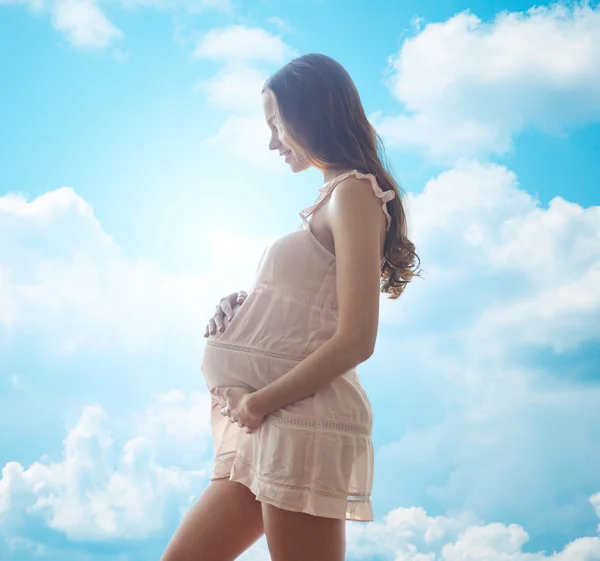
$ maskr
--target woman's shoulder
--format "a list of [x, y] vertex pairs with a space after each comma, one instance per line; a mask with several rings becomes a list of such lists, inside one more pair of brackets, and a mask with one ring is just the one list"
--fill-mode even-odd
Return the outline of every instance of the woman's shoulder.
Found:
[[361, 173], [355, 170], [340, 179], [331, 195], [330, 212], [354, 215], [359, 214], [363, 216], [367, 213], [380, 218], [382, 209], [389, 225], [389, 213], [386, 204], [395, 197], [395, 190], [383, 191], [379, 185], [375, 176], [369, 173]]

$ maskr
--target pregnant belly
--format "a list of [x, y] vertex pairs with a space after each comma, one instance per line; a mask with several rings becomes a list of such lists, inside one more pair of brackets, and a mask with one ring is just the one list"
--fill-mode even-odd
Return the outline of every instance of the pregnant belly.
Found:
[[254, 391], [262, 388], [284, 375], [296, 365], [298, 361], [273, 356], [237, 345], [233, 349], [233, 345], [221, 345], [208, 341], [205, 348], [202, 363], [202, 371], [209, 388], [220, 386], [240, 386]]
[[[243, 387], [253, 392], [262, 388], [283, 376], [298, 364], [298, 361], [284, 359], [242, 349], [234, 350], [231, 345], [225, 346], [207, 342], [202, 363], [202, 370], [209, 389], [216, 387]], [[338, 422], [356, 424], [366, 427], [372, 426], [372, 415], [370, 403], [355, 371], [351, 370], [314, 394], [283, 408], [286, 413], [295, 417], [327, 419]]]

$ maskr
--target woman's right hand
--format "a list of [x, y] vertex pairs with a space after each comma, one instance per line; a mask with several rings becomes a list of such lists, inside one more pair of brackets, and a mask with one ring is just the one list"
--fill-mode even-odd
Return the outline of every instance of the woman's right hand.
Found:
[[223, 332], [236, 314], [247, 297], [247, 294], [244, 290], [239, 292], [233, 293], [221, 299], [219, 303], [216, 307], [215, 313], [208, 323], [204, 336], [206, 339], [209, 335], [213, 335], [218, 331]]

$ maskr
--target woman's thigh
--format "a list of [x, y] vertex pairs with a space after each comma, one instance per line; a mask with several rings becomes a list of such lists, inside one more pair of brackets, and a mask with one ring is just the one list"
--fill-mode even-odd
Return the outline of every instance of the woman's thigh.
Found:
[[267, 504], [262, 503], [262, 514], [265, 532], [272, 561], [344, 561], [345, 553], [345, 521], [336, 519], [324, 518], [296, 512], [286, 511]]
[[224, 479], [211, 482], [184, 518], [168, 545], [160, 561], [233, 561], [262, 536], [263, 528], [261, 505], [249, 489], [239, 483]]

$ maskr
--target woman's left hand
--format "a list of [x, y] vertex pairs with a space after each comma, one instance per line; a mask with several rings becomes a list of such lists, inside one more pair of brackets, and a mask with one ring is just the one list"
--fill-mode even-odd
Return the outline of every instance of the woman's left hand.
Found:
[[226, 399], [226, 406], [221, 409], [221, 414], [228, 417], [230, 422], [237, 423], [239, 427], [246, 428], [246, 433], [253, 433], [264, 421], [265, 416], [261, 416], [251, 410], [249, 401], [249, 397], [253, 392], [241, 387], [217, 387], [210, 390], [211, 394]]

